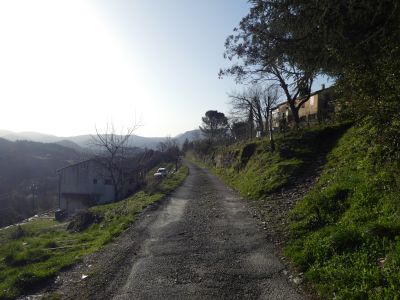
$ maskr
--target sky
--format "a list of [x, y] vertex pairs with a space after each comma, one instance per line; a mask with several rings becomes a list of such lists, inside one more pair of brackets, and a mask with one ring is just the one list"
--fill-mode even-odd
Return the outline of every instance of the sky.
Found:
[[248, 10], [246, 0], [204, 0], [200, 1], [184, 0], [91, 0], [35, 0], [0, 0], [0, 128], [15, 131], [34, 131], [62, 136], [94, 133], [95, 127], [104, 128], [106, 123], [113, 122], [117, 128], [140, 125], [135, 133], [144, 136], [172, 136], [198, 127], [205, 112], [210, 109], [227, 112], [227, 93], [236, 87], [232, 79], [218, 79], [218, 70], [228, 63], [223, 59], [224, 41]]
[[241, 89], [232, 78], [218, 79], [218, 69], [229, 65], [223, 57], [225, 39], [248, 12], [249, 6], [245, 0], [79, 0], [0, 0], [0, 129], [15, 131], [33, 131], [61, 136], [68, 136], [94, 133], [96, 127], [102, 132], [110, 122], [119, 130], [130, 127], [137, 127], [135, 134], [146, 136], [173, 136], [198, 127], [206, 111], [213, 109], [229, 114], [228, 93]]

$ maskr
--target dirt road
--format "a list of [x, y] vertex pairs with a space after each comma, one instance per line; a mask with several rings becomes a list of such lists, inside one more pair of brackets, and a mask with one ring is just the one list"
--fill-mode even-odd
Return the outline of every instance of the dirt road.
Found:
[[[133, 229], [122, 236], [115, 245], [110, 246], [85, 264], [97, 264], [95, 274], [77, 284], [63, 284], [70, 292], [63, 294], [66, 298], [119, 299], [299, 299], [303, 298], [283, 274], [284, 267], [274, 253], [274, 245], [267, 240], [263, 229], [249, 211], [246, 202], [207, 171], [189, 163], [190, 174], [182, 186], [160, 205], [144, 213], [135, 224]], [[79, 268], [73, 272], [86, 272]]]

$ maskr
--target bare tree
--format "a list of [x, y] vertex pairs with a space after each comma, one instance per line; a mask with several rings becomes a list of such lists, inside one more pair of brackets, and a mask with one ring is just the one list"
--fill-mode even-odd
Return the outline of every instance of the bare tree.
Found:
[[261, 136], [265, 136], [266, 132], [270, 131], [269, 121], [272, 107], [275, 105], [278, 99], [278, 89], [274, 86], [262, 87], [259, 85], [254, 85], [249, 88], [239, 93], [236, 93], [229, 95], [232, 108], [231, 113], [236, 119], [241, 120], [249, 119], [250, 118], [256, 122], [258, 131], [261, 131]]
[[268, 130], [271, 148], [272, 151], [275, 151], [275, 144], [273, 136], [272, 117], [272, 110], [277, 103], [279, 98], [279, 92], [277, 87], [273, 85], [272, 85], [267, 88], [264, 91], [262, 100], [263, 104], [263, 111], [265, 120], [268, 127]]
[[229, 95], [230, 99], [230, 103], [232, 107], [231, 114], [237, 118], [242, 120], [247, 119], [249, 125], [253, 125], [251, 123], [255, 121], [259, 130], [262, 136], [264, 135], [264, 128], [262, 111], [261, 106], [261, 97], [262, 91], [259, 86], [253, 86], [239, 93], [234, 93]]
[[169, 161], [173, 161], [175, 164], [175, 170], [177, 170], [179, 166], [179, 159], [181, 152], [178, 144], [177, 141], [169, 136], [167, 136], [165, 140], [159, 143], [158, 148], [159, 151], [166, 154]]
[[93, 157], [99, 163], [106, 174], [102, 174], [106, 180], [110, 180], [114, 190], [114, 196], [117, 201], [125, 195], [122, 194], [128, 170], [127, 160], [132, 153], [132, 147], [129, 146], [130, 139], [133, 133], [139, 126], [135, 124], [131, 127], [125, 129], [121, 129], [119, 133], [117, 133], [113, 123], [106, 125], [105, 132], [100, 133], [96, 126], [96, 135], [92, 135]]

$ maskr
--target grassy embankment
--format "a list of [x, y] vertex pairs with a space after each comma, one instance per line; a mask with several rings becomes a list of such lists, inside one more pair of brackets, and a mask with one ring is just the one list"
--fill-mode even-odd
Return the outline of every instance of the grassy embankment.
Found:
[[[200, 158], [192, 153], [189, 153], [188, 158], [208, 168], [213, 172], [224, 180], [224, 182], [239, 191], [241, 195], [250, 199], [258, 199], [271, 192], [278, 190], [290, 182], [290, 180], [297, 176], [301, 176], [306, 170], [308, 165], [332, 148], [338, 139], [350, 125], [332, 125], [330, 126], [320, 126], [309, 129], [305, 129], [294, 132], [290, 132], [284, 135], [280, 134], [275, 136], [276, 151], [271, 152], [270, 143], [268, 139], [259, 139], [248, 142], [237, 143], [226, 147], [217, 147], [211, 151], [207, 156]], [[219, 166], [216, 165], [218, 160]]]
[[79, 261], [83, 256], [97, 251], [104, 245], [111, 241], [132, 224], [138, 215], [145, 207], [161, 198], [178, 187], [187, 176], [188, 170], [186, 166], [182, 166], [176, 173], [165, 178], [157, 185], [151, 185], [151, 192], [141, 191], [130, 197], [121, 201], [113, 203], [89, 208], [97, 221], [81, 232], [74, 232], [67, 230], [68, 222], [61, 223], [48, 219], [37, 219], [17, 227], [8, 228], [0, 231], [0, 299], [11, 299], [36, 287], [41, 283], [54, 276], [62, 269]]
[[320, 180], [310, 193], [296, 206], [291, 215], [293, 240], [285, 252], [305, 274], [306, 278], [314, 285], [318, 293], [324, 298], [347, 299], [400, 299], [400, 162], [393, 152], [389, 152], [384, 146], [376, 144], [370, 137], [380, 135], [373, 127], [366, 126], [349, 129], [329, 156]]
[[[274, 154], [269, 151], [268, 141], [258, 141], [216, 149], [203, 159], [203, 163], [226, 182], [248, 198], [258, 199], [290, 182], [291, 177], [302, 176], [302, 172], [313, 159], [322, 152], [333, 148], [328, 155], [326, 163], [319, 181], [291, 213], [291, 240], [285, 252], [313, 286], [322, 298], [349, 299], [400, 299], [400, 163], [398, 154], [374, 142], [379, 134], [372, 126], [351, 127], [342, 137], [342, 127], [325, 127], [315, 128], [277, 138], [277, 150]], [[224, 167], [215, 168], [215, 160], [222, 155], [227, 163]]]

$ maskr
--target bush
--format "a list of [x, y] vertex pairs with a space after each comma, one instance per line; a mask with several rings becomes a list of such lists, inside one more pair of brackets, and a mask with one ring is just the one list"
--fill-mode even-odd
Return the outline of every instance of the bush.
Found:
[[89, 227], [91, 225], [95, 223], [100, 223], [102, 219], [102, 217], [101, 216], [90, 211], [86, 211], [84, 212], [80, 212], [76, 215], [74, 216], [72, 220], [69, 224], [67, 228], [69, 231], [74, 232], [79, 232], [83, 231]]
[[20, 226], [22, 225], [17, 225], [15, 229], [11, 233], [11, 237], [13, 240], [17, 240], [25, 236], [26, 234], [26, 233], [22, 227]]

